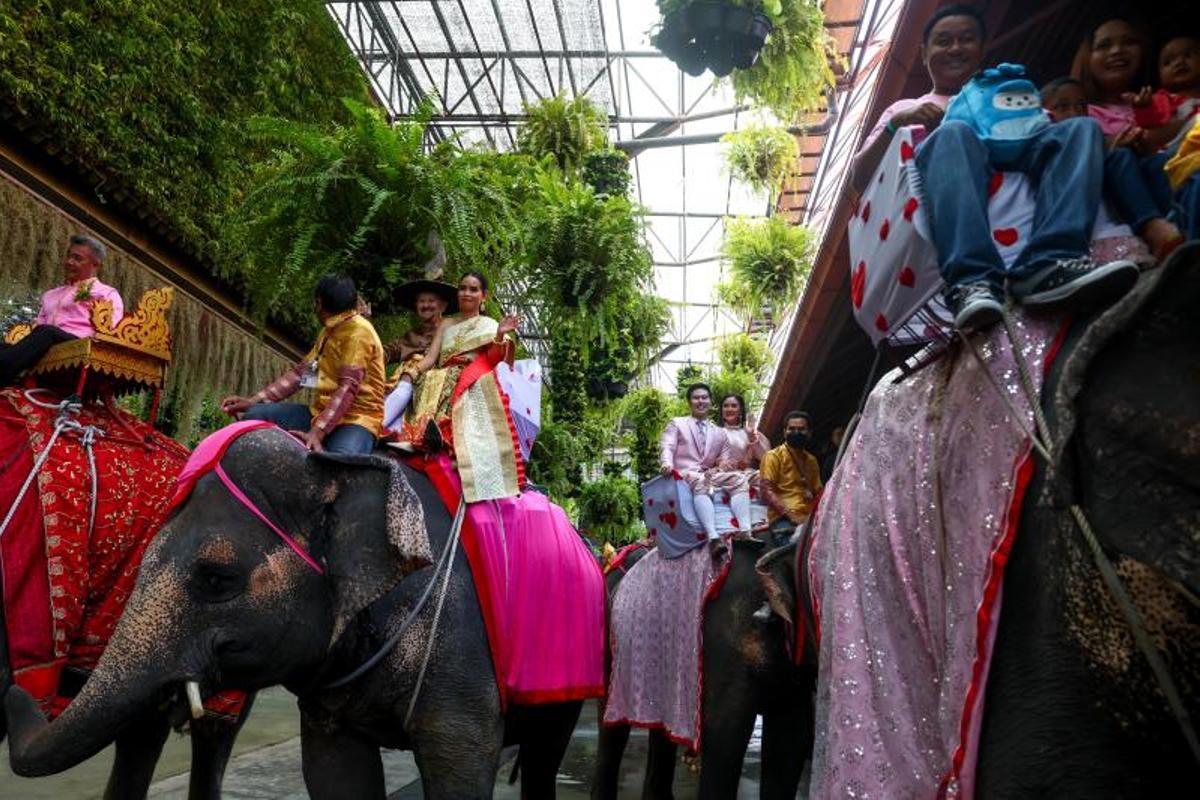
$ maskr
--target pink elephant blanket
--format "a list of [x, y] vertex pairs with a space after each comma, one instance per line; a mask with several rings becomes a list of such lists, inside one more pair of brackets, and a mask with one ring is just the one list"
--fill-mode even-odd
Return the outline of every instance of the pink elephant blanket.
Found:
[[728, 559], [717, 573], [708, 547], [699, 547], [672, 558], [663, 558], [659, 549], [653, 550], [632, 566], [623, 578], [613, 598], [610, 618], [611, 672], [604, 714], [604, 724], [662, 729], [672, 741], [698, 751], [701, 745], [701, 723], [703, 628], [703, 610], [706, 602], [718, 593], [730, 566]]
[[[468, 557], [488, 635], [502, 706], [583, 700], [603, 695], [605, 587], [600, 565], [562, 510], [540, 493], [528, 491], [518, 496], [469, 504], [462, 531], [462, 545]], [[461, 491], [457, 472], [444, 455], [435, 460], [405, 459], [405, 463], [427, 474], [448, 509], [456, 510]]]
[[860, 423], [821, 500], [813, 530], [814, 541], [808, 565], [820, 637], [817, 724], [810, 797], [908, 798], [971, 797], [990, 655], [1000, 612], [1004, 565], [1017, 528], [1024, 491], [1034, 467], [1026, 431], [1032, 428], [1032, 411], [1018, 380], [1017, 358], [1024, 360], [1040, 393], [1044, 367], [1055, 354], [1060, 320], [1017, 318], [1018, 354], [1012, 352], [1002, 324], [972, 340], [1018, 418], [971, 354], [962, 348], [898, 383], [898, 371], [884, 377], [872, 391]]

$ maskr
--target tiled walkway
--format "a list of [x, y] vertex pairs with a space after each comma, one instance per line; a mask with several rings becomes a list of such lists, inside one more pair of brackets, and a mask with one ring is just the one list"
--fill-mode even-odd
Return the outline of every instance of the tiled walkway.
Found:
[[[225, 800], [302, 800], [306, 798], [300, 766], [299, 717], [294, 698], [280, 688], [261, 692], [238, 740], [224, 783]], [[8, 767], [7, 746], [0, 747], [0, 800], [90, 800], [101, 797], [111, 762], [111, 747], [82, 765], [55, 777], [32, 780], [13, 777]], [[560, 771], [559, 800], [582, 800], [587, 797], [597, 740], [595, 703], [586, 705]], [[187, 771], [191, 755], [187, 738], [172, 734], [163, 752], [150, 793], [151, 800], [185, 800], [187, 793]], [[422, 797], [418, 774], [411, 753], [385, 751], [383, 757], [390, 800], [417, 800]], [[646, 734], [639, 731], [632, 736], [623, 768], [623, 795], [638, 796], [644, 771]], [[757, 797], [758, 749], [756, 737], [748, 751], [739, 797]], [[675, 793], [679, 799], [695, 797], [697, 786], [695, 776], [680, 764], [676, 774]], [[512, 767], [507, 763], [501, 768], [494, 796], [499, 800], [519, 798], [519, 786], [508, 786], [507, 779]]]

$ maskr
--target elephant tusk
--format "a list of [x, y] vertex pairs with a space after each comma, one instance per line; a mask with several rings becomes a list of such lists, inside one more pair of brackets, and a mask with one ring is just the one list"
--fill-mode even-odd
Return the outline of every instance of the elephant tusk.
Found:
[[204, 717], [205, 711], [202, 702], [199, 684], [194, 681], [187, 681], [185, 685], [186, 695], [190, 705], [192, 718], [198, 720]]

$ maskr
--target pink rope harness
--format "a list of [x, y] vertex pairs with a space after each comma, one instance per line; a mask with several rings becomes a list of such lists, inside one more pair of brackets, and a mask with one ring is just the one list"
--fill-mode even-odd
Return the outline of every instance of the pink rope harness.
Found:
[[229, 477], [218, 461], [214, 467], [214, 471], [233, 497], [262, 522], [290, 547], [300, 558], [319, 574], [324, 574], [324, 569], [290, 536], [267, 517]]

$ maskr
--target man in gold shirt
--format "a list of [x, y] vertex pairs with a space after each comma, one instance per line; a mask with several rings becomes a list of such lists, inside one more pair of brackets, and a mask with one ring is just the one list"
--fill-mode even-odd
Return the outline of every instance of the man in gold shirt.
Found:
[[[327, 274], [318, 281], [314, 290], [316, 310], [323, 327], [307, 357], [251, 398], [231, 396], [222, 401], [222, 410], [231, 415], [243, 414], [245, 419], [267, 420], [298, 434], [310, 450], [343, 453], [370, 453], [381, 430], [386, 382], [382, 344], [373, 326], [358, 310], [358, 294], [353, 280], [345, 275]], [[314, 389], [312, 405], [280, 402], [303, 388]]]
[[780, 531], [785, 527], [790, 530], [806, 522], [811, 512], [814, 499], [822, 487], [819, 462], [808, 449], [811, 445], [810, 421], [808, 415], [801, 411], [792, 411], [785, 417], [785, 444], [768, 451], [762, 459], [759, 477], [769, 509], [769, 521], [773, 530]]

